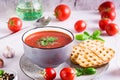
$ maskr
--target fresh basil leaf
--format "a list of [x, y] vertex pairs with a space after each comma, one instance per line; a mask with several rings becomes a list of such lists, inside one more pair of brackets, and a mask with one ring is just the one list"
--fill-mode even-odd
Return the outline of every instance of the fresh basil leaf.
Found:
[[101, 35], [101, 31], [99, 30], [95, 30], [92, 35], [92, 36], [96, 36], [96, 37]]
[[82, 75], [84, 73], [80, 72], [76, 72], [76, 76], [78, 77]]
[[4, 73], [4, 70], [0, 70], [0, 77], [2, 77]]
[[89, 33], [85, 31], [84, 34], [88, 36], [90, 36], [90, 34]]
[[85, 31], [83, 34], [78, 34], [75, 36], [76, 40], [80, 40], [83, 41], [89, 39], [94, 40], [98, 40], [105, 41], [103, 39], [99, 37], [101, 35], [101, 31], [99, 30], [95, 30], [92, 34], [91, 36], [88, 32]]
[[76, 35], [76, 37], [77, 40], [83, 40], [81, 41], [88, 39], [88, 36], [87, 36], [83, 34], [80, 34]]
[[40, 41], [46, 41], [48, 39], [44, 38], [41, 38]]
[[76, 74], [78, 78], [80, 76], [83, 75], [84, 69], [82, 68], [75, 68]]
[[93, 37], [93, 40], [99, 40], [105, 42], [105, 40], [99, 37]]
[[48, 45], [48, 42], [46, 41], [40, 41], [41, 45], [44, 46]]
[[85, 68], [84, 73], [85, 75], [89, 75], [94, 74], [96, 73], [96, 69], [91, 67], [89, 68]]
[[53, 42], [58, 39], [54, 37], [48, 37], [47, 40], [49, 42]]
[[52, 43], [56, 40], [58, 39], [55, 37], [45, 37], [47, 38], [42, 38], [39, 40], [37, 41], [43, 46], [47, 46], [47, 45]]

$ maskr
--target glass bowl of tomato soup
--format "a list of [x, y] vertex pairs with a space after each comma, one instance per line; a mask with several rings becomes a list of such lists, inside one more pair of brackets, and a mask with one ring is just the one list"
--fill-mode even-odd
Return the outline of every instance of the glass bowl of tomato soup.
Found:
[[70, 54], [72, 50], [74, 37], [72, 32], [66, 29], [60, 27], [50, 26], [44, 26], [46, 27], [36, 28], [32, 29], [28, 31], [23, 34], [22, 38], [24, 49], [24, 55], [30, 59], [33, 63], [39, 66], [44, 68], [49, 67], [56, 67], [63, 63], [64, 62], [68, 59], [70, 58]]

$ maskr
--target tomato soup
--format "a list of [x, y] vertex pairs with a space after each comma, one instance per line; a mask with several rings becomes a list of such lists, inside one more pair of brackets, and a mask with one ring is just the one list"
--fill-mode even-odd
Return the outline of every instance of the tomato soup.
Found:
[[66, 45], [72, 41], [72, 38], [68, 35], [62, 32], [54, 31], [43, 31], [39, 32], [36, 32], [30, 35], [25, 38], [25, 43], [30, 46], [32, 47], [39, 48], [56, 48], [61, 47]]

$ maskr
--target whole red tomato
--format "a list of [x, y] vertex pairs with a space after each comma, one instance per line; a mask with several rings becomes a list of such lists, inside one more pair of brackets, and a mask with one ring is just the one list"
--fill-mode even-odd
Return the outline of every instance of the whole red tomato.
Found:
[[54, 11], [55, 15], [58, 20], [63, 21], [69, 18], [70, 14], [71, 14], [71, 10], [70, 9], [67, 5], [63, 4], [61, 4], [57, 6]]
[[85, 30], [87, 25], [85, 21], [81, 20], [79, 20], [74, 24], [74, 28], [77, 32], [81, 32]]
[[106, 27], [106, 31], [108, 35], [112, 36], [118, 33], [119, 31], [118, 25], [114, 23], [109, 23]]
[[56, 72], [54, 68], [48, 67], [49, 68], [45, 68], [44, 73], [44, 78], [47, 80], [53, 80], [56, 76]]
[[108, 18], [112, 20], [112, 21], [116, 18], [116, 14], [115, 10], [106, 10], [108, 11], [103, 11], [101, 14], [101, 18]]
[[8, 27], [12, 32], [16, 32], [20, 30], [21, 30], [22, 26], [22, 22], [20, 18], [16, 17], [13, 17], [9, 19], [8, 23]]
[[106, 25], [112, 22], [111, 21], [109, 18], [104, 18], [100, 20], [99, 21], [99, 27], [101, 30], [105, 30]]
[[100, 13], [107, 9], [115, 10], [115, 6], [114, 3], [110, 1], [105, 1], [107, 2], [103, 2], [103, 3], [99, 5], [98, 9]]
[[60, 72], [60, 76], [62, 80], [74, 80], [75, 78], [75, 73], [74, 69], [69, 67], [67, 67], [63, 68]]

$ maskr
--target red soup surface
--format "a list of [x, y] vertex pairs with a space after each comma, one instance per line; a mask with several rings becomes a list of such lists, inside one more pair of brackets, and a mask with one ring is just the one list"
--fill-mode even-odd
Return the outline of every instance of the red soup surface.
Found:
[[68, 35], [64, 33], [55, 31], [40, 31], [42, 32], [37, 32], [30, 35], [26, 37], [25, 42], [26, 44], [32, 47], [39, 48], [55, 48], [64, 46], [72, 41], [71, 37]]

